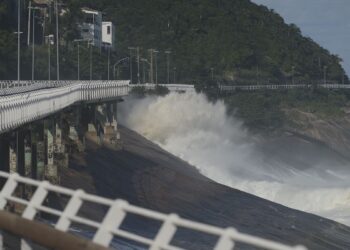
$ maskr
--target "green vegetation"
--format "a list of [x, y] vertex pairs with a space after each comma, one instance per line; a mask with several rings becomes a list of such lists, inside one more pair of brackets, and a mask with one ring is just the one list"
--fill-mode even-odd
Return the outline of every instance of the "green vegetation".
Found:
[[[61, 79], [76, 79], [77, 52], [76, 45], [72, 41], [80, 35], [75, 24], [81, 21], [80, 7], [88, 7], [103, 11], [105, 20], [113, 21], [116, 25], [116, 44], [117, 50], [112, 56], [112, 63], [128, 55], [128, 46], [141, 46], [141, 57], [149, 58], [148, 48], [155, 48], [159, 50], [158, 61], [158, 82], [166, 82], [166, 56], [164, 52], [167, 48], [173, 52], [170, 57], [171, 80], [173, 68], [176, 67], [177, 82], [187, 83], [206, 83], [211, 77], [211, 71], [215, 79], [232, 83], [290, 82], [294, 71], [294, 82], [318, 80], [323, 76], [323, 67], [327, 65], [327, 79], [341, 82], [344, 71], [339, 63], [341, 59], [337, 55], [332, 55], [309, 38], [303, 37], [299, 29], [293, 24], [287, 25], [279, 15], [265, 7], [254, 4], [247, 0], [135, 0], [131, 1], [119, 0], [61, 0], [65, 4], [66, 14], [60, 17], [61, 51]], [[16, 30], [16, 0], [2, 0], [0, 4], [0, 79], [16, 79], [16, 35], [12, 33]], [[22, 13], [22, 28], [24, 32], [22, 36], [22, 79], [31, 79], [31, 50], [25, 46], [27, 11]], [[93, 49], [93, 79], [107, 79], [107, 52]], [[47, 79], [47, 47], [37, 45], [36, 50], [36, 79]], [[89, 49], [83, 43], [81, 49], [82, 62], [81, 79], [89, 79]], [[129, 77], [128, 64], [120, 67], [119, 77], [125, 79]], [[52, 48], [52, 78], [55, 78], [55, 48]], [[54, 32], [54, 19], [51, 23], [47, 20], [48, 25], [45, 35]], [[38, 24], [36, 38], [37, 44], [44, 37]], [[135, 69], [133, 78], [137, 79]], [[28, 10], [25, 5], [22, 10]]]
[[317, 117], [328, 120], [340, 118], [344, 116], [343, 108], [346, 107], [350, 99], [350, 91], [318, 89], [314, 90], [295, 89], [293, 90], [264, 90], [253, 92], [237, 92], [227, 97], [223, 97], [223, 99], [228, 108], [228, 112], [242, 119], [249, 128], [254, 129], [272, 130], [283, 127], [292, 117], [290, 117], [286, 111], [295, 110], [314, 114]]

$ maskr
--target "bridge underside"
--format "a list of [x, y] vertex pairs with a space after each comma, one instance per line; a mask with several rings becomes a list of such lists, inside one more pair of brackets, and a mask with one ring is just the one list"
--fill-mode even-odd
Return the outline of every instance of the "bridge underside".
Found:
[[[40, 180], [46, 179], [53, 183], [59, 183], [59, 173], [60, 169], [68, 167], [69, 161], [69, 153], [77, 151], [84, 151], [86, 137], [100, 144], [106, 140], [117, 147], [120, 139], [117, 120], [117, 103], [123, 100], [120, 98], [114, 98], [108, 100], [96, 102], [90, 101], [71, 106], [57, 113], [36, 121], [22, 125], [11, 132], [7, 132], [0, 135], [0, 170], [12, 173], [16, 172], [24, 176]], [[24, 196], [28, 191], [22, 190]]]

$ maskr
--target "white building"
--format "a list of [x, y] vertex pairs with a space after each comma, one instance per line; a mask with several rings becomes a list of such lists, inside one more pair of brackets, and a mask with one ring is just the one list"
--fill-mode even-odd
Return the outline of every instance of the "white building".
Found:
[[82, 11], [84, 15], [84, 20], [82, 24], [80, 24], [81, 36], [82, 39], [91, 40], [92, 44], [97, 47], [101, 47], [102, 43], [102, 13], [98, 11], [87, 8], [83, 8]]
[[105, 48], [111, 48], [113, 51], [115, 48], [115, 28], [112, 22], [102, 22], [102, 46]]

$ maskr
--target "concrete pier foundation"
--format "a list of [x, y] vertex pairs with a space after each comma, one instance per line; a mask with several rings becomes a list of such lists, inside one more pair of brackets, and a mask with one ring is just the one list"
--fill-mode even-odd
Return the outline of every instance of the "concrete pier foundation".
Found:
[[13, 134], [11, 137], [11, 139], [9, 145], [9, 172], [12, 173], [17, 173], [17, 146], [16, 141], [17, 137], [16, 134]]
[[33, 171], [32, 175], [36, 178], [35, 179], [41, 180], [44, 178], [45, 160], [45, 153], [44, 132], [44, 127], [42, 122], [38, 122], [32, 129], [31, 139], [32, 145], [32, 161]]
[[0, 170], [2, 171], [9, 172], [10, 158], [9, 149], [10, 145], [9, 144], [9, 140], [7, 136], [5, 135], [4, 135], [0, 137]]
[[54, 183], [57, 183], [58, 173], [57, 164], [56, 166], [54, 157], [55, 141], [55, 136], [56, 138], [55, 129], [56, 127], [53, 119], [48, 119], [44, 121], [45, 125], [44, 127], [45, 141], [45, 151], [46, 157], [45, 161], [46, 165], [45, 170], [45, 179], [47, 179]]

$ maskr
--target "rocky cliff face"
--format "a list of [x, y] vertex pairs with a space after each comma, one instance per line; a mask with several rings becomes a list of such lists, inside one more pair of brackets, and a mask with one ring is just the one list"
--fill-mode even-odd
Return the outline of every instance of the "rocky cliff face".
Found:
[[312, 140], [315, 140], [330, 147], [331, 148], [336, 151], [347, 157], [350, 150], [350, 108], [344, 108], [345, 116], [340, 118], [324, 119], [318, 117], [314, 114], [305, 112], [295, 109], [285, 111], [289, 120], [289, 122], [285, 129], [286, 130], [300, 136], [302, 136]]

